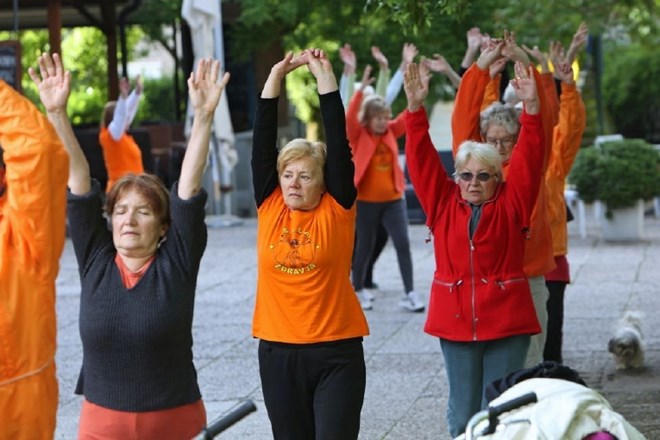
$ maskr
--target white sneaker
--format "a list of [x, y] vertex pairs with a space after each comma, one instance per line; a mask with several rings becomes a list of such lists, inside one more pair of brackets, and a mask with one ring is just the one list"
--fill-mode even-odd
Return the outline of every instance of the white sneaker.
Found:
[[363, 290], [362, 291], [362, 296], [365, 300], [372, 301], [376, 298], [372, 291], [366, 288]]
[[369, 300], [365, 294], [367, 292], [364, 290], [358, 290], [360, 291], [356, 291], [356, 294], [361, 306], [363, 310], [372, 310], [372, 303], [370, 299]]
[[415, 291], [411, 291], [400, 300], [399, 305], [406, 310], [412, 312], [423, 312], [425, 309], [425, 305], [419, 298]]

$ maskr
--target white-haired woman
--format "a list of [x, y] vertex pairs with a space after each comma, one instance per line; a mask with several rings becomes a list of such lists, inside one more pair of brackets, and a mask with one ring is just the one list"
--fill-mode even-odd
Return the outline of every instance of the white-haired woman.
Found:
[[[344, 111], [332, 67], [322, 50], [310, 49], [295, 57], [290, 54], [273, 66], [258, 102], [252, 154], [253, 181], [258, 214], [257, 252], [258, 256], [257, 289], [253, 323], [253, 336], [259, 339], [259, 366], [264, 399], [275, 439], [304, 439], [323, 438], [354, 439], [358, 437], [366, 377], [362, 340], [369, 332], [366, 320], [349, 279], [354, 238], [356, 190], [353, 183], [354, 168], [346, 135]], [[299, 139], [292, 140], [278, 153], [277, 145], [278, 103], [282, 81], [288, 73], [305, 64], [316, 78], [327, 144]]]
[[406, 74], [404, 85], [408, 101], [406, 117], [406, 157], [411, 179], [421, 204], [427, 215], [427, 224], [433, 232], [436, 264], [425, 331], [439, 338], [449, 383], [449, 398], [447, 416], [451, 436], [455, 437], [463, 432], [470, 417], [485, 405], [484, 389], [491, 381], [523, 367], [531, 336], [540, 331], [528, 283], [523, 271], [524, 244], [528, 232], [531, 213], [541, 183], [544, 152], [544, 139], [534, 78], [520, 63], [516, 63], [515, 91], [525, 104], [517, 147], [511, 158], [509, 180], [503, 181], [501, 157], [492, 145], [471, 141], [463, 142], [456, 156], [455, 173], [453, 180], [447, 175], [439, 159], [428, 132], [428, 118], [422, 104], [428, 93], [428, 81], [416, 65], [411, 65]]

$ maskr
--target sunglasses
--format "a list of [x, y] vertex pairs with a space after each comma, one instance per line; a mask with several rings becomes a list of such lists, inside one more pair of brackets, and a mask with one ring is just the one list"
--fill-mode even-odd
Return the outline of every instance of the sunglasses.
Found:
[[[497, 174], [491, 174], [484, 172], [480, 172], [476, 174], [477, 181], [478, 180], [482, 182], [487, 182], [492, 177], [496, 175]], [[473, 173], [469, 172], [463, 172], [458, 174], [459, 179], [466, 182], [471, 182], [475, 176]]]

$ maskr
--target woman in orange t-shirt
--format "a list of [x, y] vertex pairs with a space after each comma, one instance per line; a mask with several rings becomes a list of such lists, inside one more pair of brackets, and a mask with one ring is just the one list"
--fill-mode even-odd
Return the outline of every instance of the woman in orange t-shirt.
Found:
[[[331, 64], [322, 50], [310, 49], [296, 56], [290, 53], [272, 68], [257, 105], [253, 142], [252, 161], [253, 180], [258, 216], [257, 251], [258, 255], [257, 288], [253, 322], [253, 336], [259, 339], [259, 364], [262, 388], [274, 438], [322, 438], [357, 439], [366, 380], [362, 338], [369, 333], [367, 322], [349, 279], [354, 236], [356, 190], [353, 184], [354, 168], [346, 135], [344, 110]], [[278, 105], [281, 83], [287, 74], [305, 64], [316, 79], [327, 144], [299, 139], [293, 140], [277, 153]]]

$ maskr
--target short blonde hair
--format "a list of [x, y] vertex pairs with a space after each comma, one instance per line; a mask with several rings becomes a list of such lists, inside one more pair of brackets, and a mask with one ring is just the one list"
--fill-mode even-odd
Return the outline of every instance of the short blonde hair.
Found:
[[386, 112], [390, 113], [391, 111], [384, 98], [380, 96], [375, 94], [371, 94], [363, 99], [360, 108], [358, 115], [358, 119], [362, 125], [366, 125], [371, 118], [379, 114]]
[[502, 180], [502, 160], [496, 148], [489, 144], [472, 141], [465, 141], [460, 146], [456, 155], [455, 162], [455, 169], [454, 178], [456, 179], [460, 169], [464, 167], [471, 158], [479, 162], [485, 166], [494, 168], [497, 176]]
[[327, 148], [325, 143], [321, 142], [312, 142], [302, 138], [295, 138], [288, 143], [279, 151], [277, 162], [277, 167], [278, 175], [281, 175], [286, 165], [293, 161], [307, 157], [310, 157], [315, 165], [313, 172], [321, 177], [321, 182], [324, 182], [324, 171], [327, 153]]

